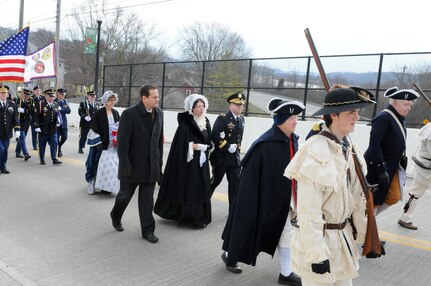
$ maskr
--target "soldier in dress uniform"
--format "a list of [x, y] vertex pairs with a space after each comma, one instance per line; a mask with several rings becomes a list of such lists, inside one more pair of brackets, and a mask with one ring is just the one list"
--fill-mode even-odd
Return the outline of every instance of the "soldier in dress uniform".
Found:
[[8, 89], [4, 85], [0, 85], [0, 173], [4, 174], [8, 174], [11, 172], [6, 169], [6, 164], [8, 156], [8, 149], [10, 140], [13, 136], [13, 128], [15, 131], [15, 138], [19, 138], [20, 134], [20, 129], [19, 122], [17, 116], [17, 111], [15, 103], [7, 98], [8, 96]]
[[372, 121], [372, 125], [370, 133], [369, 146], [364, 155], [368, 168], [367, 181], [371, 184], [378, 184], [378, 188], [374, 194], [374, 203], [376, 214], [380, 213], [391, 205], [395, 204], [401, 200], [401, 191], [404, 186], [407, 161], [405, 154], [406, 146], [406, 137], [405, 116], [409, 113], [414, 100], [420, 96], [416, 91], [409, 89], [402, 89], [400, 90], [396, 87], [391, 87], [384, 93], [384, 97], [389, 98], [389, 103]]
[[[44, 98], [42, 94], [41, 95], [42, 91], [40, 86], [36, 85], [37, 86], [33, 87], [33, 93], [32, 98], [35, 108], [40, 106], [40, 102], [44, 100]], [[32, 117], [32, 123], [31, 127], [32, 137], [32, 144], [33, 150], [38, 150], [37, 145], [38, 147], [38, 134], [35, 130], [35, 119], [33, 114]]]
[[222, 180], [225, 173], [226, 173], [228, 182], [229, 183], [228, 190], [229, 203], [232, 204], [240, 172], [240, 148], [244, 130], [245, 119], [241, 114], [244, 106], [245, 97], [242, 93], [238, 92], [228, 97], [227, 101], [229, 104], [229, 112], [219, 115], [214, 124], [213, 129], [211, 134], [211, 138], [214, 143], [215, 147], [214, 151], [210, 154], [210, 159], [212, 166], [212, 170], [213, 176], [211, 180], [211, 187], [213, 193]]
[[87, 136], [90, 129], [92, 119], [94, 115], [97, 110], [97, 105], [95, 101], [96, 95], [96, 91], [88, 91], [87, 94], [86, 100], [82, 101], [80, 104], [78, 111], [80, 118], [80, 133], [79, 148], [78, 153], [83, 154], [83, 150], [85, 146], [87, 140]]
[[63, 88], [61, 88], [57, 90], [57, 97], [55, 101], [58, 103], [58, 125], [57, 129], [58, 143], [58, 157], [62, 157], [63, 155], [61, 148], [62, 146], [66, 141], [68, 137], [68, 131], [67, 114], [71, 114], [71, 110], [68, 102], [65, 98], [67, 90]]
[[[18, 96], [15, 101], [17, 108], [18, 116], [18, 120], [20, 124], [20, 131], [21, 129], [20, 137], [18, 138], [15, 150], [16, 156], [18, 158], [23, 158], [26, 162], [30, 157], [26, 144], [26, 136], [30, 126], [33, 113], [34, 113], [34, 106], [32, 98], [29, 96], [32, 94], [31, 90], [24, 88], [23, 90], [19, 91]], [[23, 154], [22, 156], [21, 151]]]
[[36, 109], [35, 115], [36, 125], [35, 131], [39, 133], [39, 145], [40, 165], [46, 165], [45, 160], [45, 152], [46, 144], [48, 143], [50, 147], [50, 152], [52, 161], [55, 166], [63, 163], [56, 158], [58, 141], [57, 139], [58, 109], [58, 103], [53, 101], [56, 95], [55, 89], [49, 89], [44, 91], [45, 96], [45, 100], [40, 102]]

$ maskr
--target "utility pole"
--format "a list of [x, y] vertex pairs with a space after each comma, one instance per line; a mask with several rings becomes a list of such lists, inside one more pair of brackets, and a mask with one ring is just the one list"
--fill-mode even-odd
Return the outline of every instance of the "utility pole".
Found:
[[24, 0], [20, 0], [20, 6], [19, 23], [19, 30], [22, 30], [23, 28], [23, 24], [24, 8]]
[[101, 20], [97, 20], [98, 27], [97, 28], [97, 35], [96, 54], [96, 60], [95, 73], [94, 90], [96, 93], [96, 97], [97, 99], [98, 90], [99, 64], [99, 60], [100, 42], [100, 38], [101, 26], [102, 22]]
[[55, 46], [55, 57], [56, 77], [56, 82], [55, 87], [57, 90], [59, 82], [58, 81], [58, 77], [60, 69], [59, 64], [60, 52], [59, 54], [60, 48], [60, 22], [61, 4], [61, 0], [57, 0], [57, 4], [56, 21], [56, 27]]
[[404, 87], [405, 75], [407, 67], [405, 64], [402, 68], [403, 70], [402, 75], [402, 79], [401, 88], [402, 88]]

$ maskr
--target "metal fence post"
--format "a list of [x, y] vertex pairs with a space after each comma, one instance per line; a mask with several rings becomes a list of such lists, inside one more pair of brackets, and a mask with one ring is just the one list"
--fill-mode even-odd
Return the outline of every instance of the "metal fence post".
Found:
[[246, 103], [245, 112], [246, 117], [248, 114], [249, 107], [250, 95], [251, 78], [252, 68], [252, 64], [253, 60], [251, 59], [249, 59], [249, 70], [248, 74], [247, 89]]
[[204, 84], [205, 75], [206, 61], [203, 61], [202, 64], [202, 76], [201, 80], [200, 93], [203, 94], [203, 90]]
[[164, 91], [165, 79], [166, 63], [166, 62], [163, 63], [162, 80], [162, 88], [161, 95], [162, 93], [161, 100], [161, 104], [160, 108], [163, 109], [164, 95]]
[[384, 56], [382, 52], [380, 55], [379, 67], [377, 80], [376, 87], [376, 104], [374, 105], [373, 114], [373, 119], [376, 115], [377, 111], [377, 107], [379, 99], [379, 94], [381, 77], [382, 72], [383, 60]]
[[305, 108], [302, 113], [302, 118], [303, 122], [305, 120], [306, 108], [307, 99], [308, 91], [308, 87], [310, 71], [311, 58], [309, 55], [307, 62], [306, 78], [305, 81], [304, 98], [303, 103], [305, 107]]
[[128, 108], [131, 104], [131, 94], [132, 82], [132, 78], [133, 66], [134, 65], [130, 64], [129, 75], [129, 89], [128, 104]]

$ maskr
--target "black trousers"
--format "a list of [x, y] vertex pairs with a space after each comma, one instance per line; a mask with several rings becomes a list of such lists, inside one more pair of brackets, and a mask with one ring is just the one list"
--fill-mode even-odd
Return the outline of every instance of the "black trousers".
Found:
[[90, 130], [90, 127], [81, 127], [80, 130], [79, 145], [79, 149], [84, 149], [87, 139], [88, 134]]
[[66, 141], [68, 137], [68, 128], [61, 127], [57, 127], [58, 146], [58, 150], [61, 151], [61, 148], [62, 146]]
[[126, 183], [120, 180], [120, 190], [116, 197], [115, 203], [111, 213], [115, 221], [121, 221], [122, 216], [130, 201], [133, 196], [136, 189], [139, 185], [138, 204], [140, 221], [142, 233], [143, 237], [151, 233], [154, 233], [155, 227], [155, 221], [153, 215], [153, 209], [154, 201], [153, 197], [155, 185], [155, 183], [151, 183], [147, 184], [143, 183], [142, 184], [134, 183]]
[[212, 170], [213, 176], [211, 182], [211, 186], [212, 194], [221, 182], [225, 174], [226, 174], [228, 182], [228, 193], [229, 205], [231, 205], [233, 201], [234, 196], [235, 196], [240, 174], [240, 166], [226, 166], [212, 165]]

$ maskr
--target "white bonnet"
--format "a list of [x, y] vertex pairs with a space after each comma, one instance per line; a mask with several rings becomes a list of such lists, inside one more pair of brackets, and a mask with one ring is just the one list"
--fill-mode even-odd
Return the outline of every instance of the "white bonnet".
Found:
[[190, 94], [184, 101], [184, 106], [185, 110], [189, 112], [189, 114], [192, 114], [193, 105], [196, 100], [201, 99], [204, 101], [205, 107], [205, 111], [207, 110], [209, 106], [208, 101], [203, 95], [197, 94]]
[[115, 103], [119, 102], [118, 101], [118, 94], [115, 93], [109, 90], [107, 91], [106, 91], [103, 95], [101, 100], [103, 104], [107, 104], [106, 103], [111, 96], [114, 96], [116, 100]]

